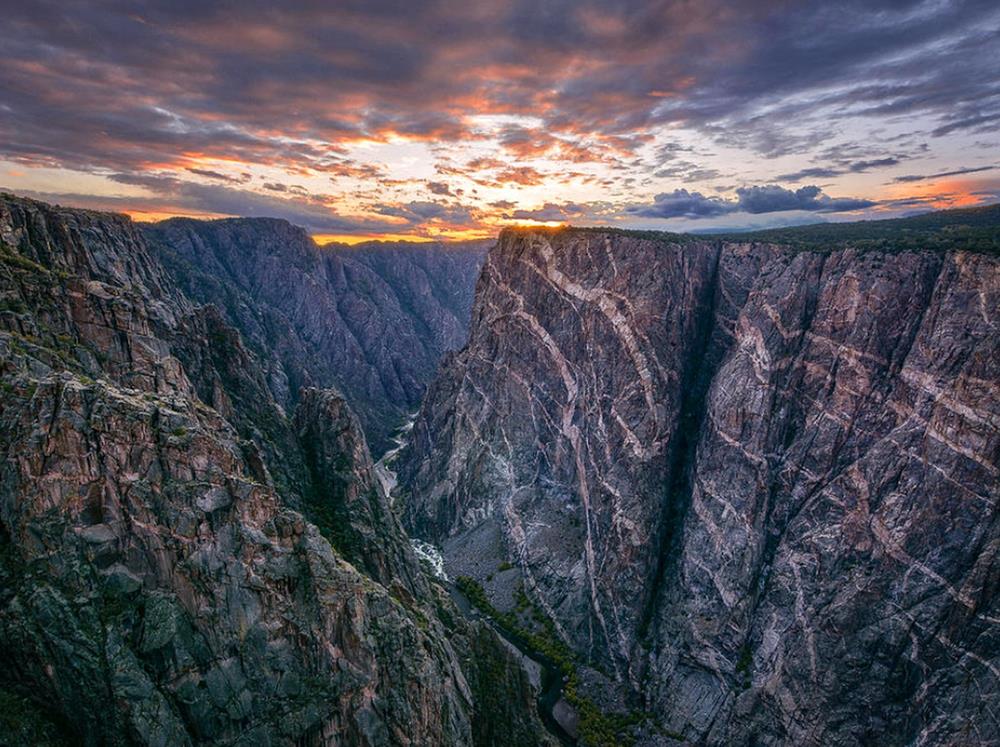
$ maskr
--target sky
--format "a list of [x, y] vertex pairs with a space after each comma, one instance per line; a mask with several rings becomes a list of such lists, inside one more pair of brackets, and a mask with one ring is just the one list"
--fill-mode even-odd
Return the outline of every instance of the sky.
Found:
[[320, 241], [464, 239], [493, 236], [505, 225], [574, 223], [682, 231], [706, 231], [886, 217], [1000, 201], [1000, 2], [799, 2], [483, 0], [321, 2], [61, 0], [0, 0], [0, 189], [52, 202], [126, 213], [141, 221], [171, 217], [275, 216], [303, 226]]

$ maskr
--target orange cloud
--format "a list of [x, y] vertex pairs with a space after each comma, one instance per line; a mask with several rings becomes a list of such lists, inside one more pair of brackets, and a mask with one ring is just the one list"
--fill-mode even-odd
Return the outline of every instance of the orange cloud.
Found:
[[995, 179], [945, 179], [919, 183], [904, 183], [887, 185], [884, 200], [891, 209], [893, 203], [912, 202], [928, 209], [940, 209], [968, 207], [995, 201], [1000, 182]]

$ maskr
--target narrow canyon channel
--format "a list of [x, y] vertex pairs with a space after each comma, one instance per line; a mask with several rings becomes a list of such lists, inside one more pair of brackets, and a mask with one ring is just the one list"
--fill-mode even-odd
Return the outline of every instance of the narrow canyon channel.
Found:
[[[531, 650], [521, 641], [510, 634], [474, 607], [469, 600], [447, 575], [441, 551], [431, 543], [412, 537], [410, 541], [417, 557], [426, 562], [439, 582], [443, 584], [460, 610], [467, 618], [483, 620], [523, 659], [522, 664], [537, 685], [537, 707], [544, 726], [562, 745], [570, 746], [578, 744], [574, 735], [576, 714], [563, 696], [564, 679], [562, 673], [555, 664]], [[376, 463], [374, 469], [376, 478], [390, 505], [394, 505], [398, 477], [391, 464], [406, 444], [416, 418], [416, 413], [412, 413], [392, 437], [393, 446]]]

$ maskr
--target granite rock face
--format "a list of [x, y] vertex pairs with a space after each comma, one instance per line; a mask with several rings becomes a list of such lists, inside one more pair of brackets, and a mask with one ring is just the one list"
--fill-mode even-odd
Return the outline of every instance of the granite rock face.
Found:
[[640, 744], [675, 744], [674, 737], [705, 744], [1000, 744], [1000, 328], [1000, 259], [994, 252], [879, 248], [834, 250], [582, 230], [506, 231], [488, 257], [478, 285], [468, 346], [449, 357], [429, 391], [398, 465], [407, 529], [442, 546], [449, 572], [476, 576], [502, 608], [505, 594], [491, 581], [494, 569], [513, 563], [526, 593], [595, 674], [586, 684], [593, 696], [624, 691], [622, 707], [650, 712], [661, 728], [640, 734]]
[[214, 221], [175, 219], [142, 228], [152, 249], [191, 300], [217, 306], [263, 363], [268, 384], [276, 400], [290, 412], [302, 387], [338, 387], [362, 422], [374, 450], [380, 454], [388, 445], [388, 436], [418, 404], [445, 351], [459, 348], [465, 341], [476, 278], [490, 242], [480, 241], [444, 244], [370, 243], [353, 246], [329, 245], [319, 248], [302, 229], [278, 219], [234, 219]]
[[4, 195], [0, 200], [0, 434], [0, 686], [4, 703], [28, 703], [40, 720], [15, 724], [20, 734], [61, 732], [66, 741], [95, 745], [271, 744], [275, 745], [500, 744], [481, 724], [504, 720], [506, 743], [532, 745], [544, 742], [527, 676], [489, 627], [463, 620], [442, 589], [427, 578], [372, 477], [372, 460], [356, 419], [340, 395], [330, 390], [305, 390], [291, 418], [273, 398], [259, 358], [214, 308], [195, 306], [177, 289], [127, 218], [57, 208]]

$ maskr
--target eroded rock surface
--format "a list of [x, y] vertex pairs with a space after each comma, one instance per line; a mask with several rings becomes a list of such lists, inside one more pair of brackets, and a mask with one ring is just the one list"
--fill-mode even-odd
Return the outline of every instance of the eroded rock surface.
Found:
[[593, 695], [625, 691], [621, 708], [650, 712], [659, 726], [640, 735], [643, 743], [772, 744], [1000, 744], [1000, 527], [1000, 260], [994, 252], [881, 248], [829, 250], [584, 230], [506, 231], [487, 259], [477, 290], [468, 347], [450, 357], [430, 389], [398, 464], [408, 529], [443, 546], [448, 571], [476, 576], [502, 608], [508, 603], [495, 570], [512, 562], [526, 592], [595, 673], [587, 686]]

